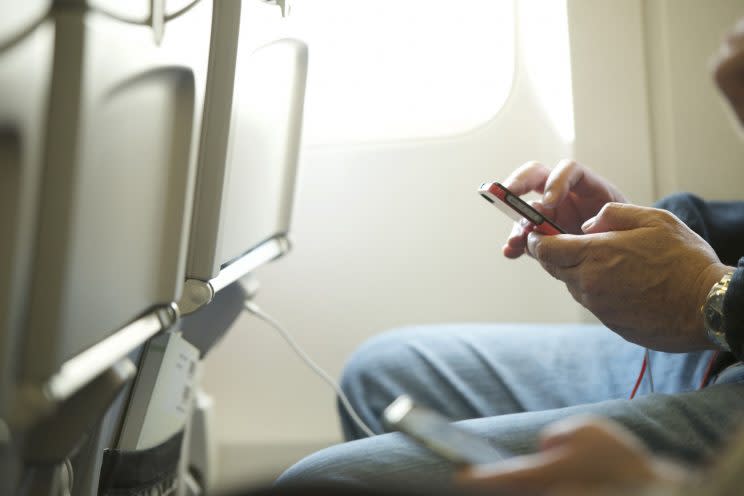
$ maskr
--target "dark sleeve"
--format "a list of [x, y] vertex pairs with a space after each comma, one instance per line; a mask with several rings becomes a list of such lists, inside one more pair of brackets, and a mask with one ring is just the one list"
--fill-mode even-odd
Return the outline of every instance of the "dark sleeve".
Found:
[[744, 202], [705, 201], [698, 197], [689, 193], [679, 193], [664, 198], [654, 205], [658, 208], [666, 209], [674, 214], [711, 245], [723, 263], [730, 266], [735, 266], [740, 257], [744, 256]]
[[672, 212], [713, 247], [721, 261], [727, 265], [738, 267], [732, 277], [723, 304], [723, 310], [726, 317], [725, 325], [727, 341], [737, 359], [744, 360], [744, 256], [744, 202], [705, 201], [689, 193], [680, 193], [662, 199], [655, 206]]
[[740, 361], [744, 361], [744, 258], [741, 258], [733, 275], [731, 280], [723, 302], [723, 313], [725, 316], [724, 328], [726, 332], [726, 340], [730, 347], [732, 352]]

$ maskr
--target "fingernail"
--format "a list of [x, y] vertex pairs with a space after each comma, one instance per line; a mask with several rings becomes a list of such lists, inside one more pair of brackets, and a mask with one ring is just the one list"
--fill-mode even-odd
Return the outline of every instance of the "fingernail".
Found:
[[544, 195], [542, 204], [547, 207], [552, 207], [554, 203], [556, 200], [556, 195], [554, 192], [550, 191]]
[[593, 227], [596, 222], [596, 217], [592, 217], [583, 223], [581, 227], [582, 231], [585, 232]]
[[530, 232], [527, 238], [527, 249], [529, 253], [533, 256], [534, 256], [534, 250], [535, 246], [539, 243], [540, 239], [540, 235], [535, 232]]

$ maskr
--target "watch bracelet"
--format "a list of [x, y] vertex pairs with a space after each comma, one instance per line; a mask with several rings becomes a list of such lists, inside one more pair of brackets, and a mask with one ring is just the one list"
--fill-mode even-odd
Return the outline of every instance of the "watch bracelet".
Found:
[[731, 279], [731, 273], [727, 272], [717, 281], [710, 287], [704, 302], [700, 309], [703, 319], [705, 335], [709, 342], [713, 344], [722, 351], [729, 351], [730, 347], [726, 339], [723, 306], [724, 299]]
[[725, 338], [732, 353], [740, 360], [744, 360], [744, 332], [741, 331], [744, 327], [744, 266], [739, 265], [730, 275], [728, 286], [722, 305], [724, 318], [724, 327]]

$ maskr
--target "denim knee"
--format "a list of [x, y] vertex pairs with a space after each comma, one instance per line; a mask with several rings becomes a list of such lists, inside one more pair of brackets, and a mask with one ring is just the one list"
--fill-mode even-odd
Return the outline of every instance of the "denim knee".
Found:
[[[385, 432], [381, 419], [382, 411], [396, 397], [403, 392], [401, 384], [406, 382], [408, 372], [406, 364], [410, 362], [410, 348], [408, 344], [416, 332], [416, 328], [402, 328], [385, 332], [366, 341], [351, 355], [344, 368], [340, 383], [341, 388], [351, 404], [366, 424], [376, 433]], [[359, 429], [339, 403], [339, 412], [344, 435], [347, 440], [365, 437]]]
[[371, 387], [375, 387], [375, 382], [380, 378], [381, 374], [385, 374], [394, 359], [399, 342], [398, 333], [394, 331], [390, 331], [371, 338], [362, 344], [349, 358], [342, 371], [341, 384], [343, 390], [349, 397], [354, 396]]

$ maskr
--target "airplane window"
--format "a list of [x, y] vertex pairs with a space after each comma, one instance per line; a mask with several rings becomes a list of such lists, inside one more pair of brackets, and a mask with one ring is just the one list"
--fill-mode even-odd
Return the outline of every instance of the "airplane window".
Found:
[[548, 0], [521, 0], [519, 18], [524, 33], [521, 37], [520, 56], [524, 62], [527, 77], [549, 121], [564, 142], [571, 143], [575, 139], [570, 49], [568, 27], [567, 5], [566, 1]]
[[292, 15], [284, 21], [284, 34], [303, 40], [310, 46], [310, 61], [306, 99], [305, 144], [313, 144], [382, 141], [449, 136], [470, 131], [494, 117], [506, 101], [511, 88], [514, 71], [515, 45], [514, 40], [515, 20], [513, 0], [471, 0], [464, 2], [445, 0], [300, 0], [294, 2]]

